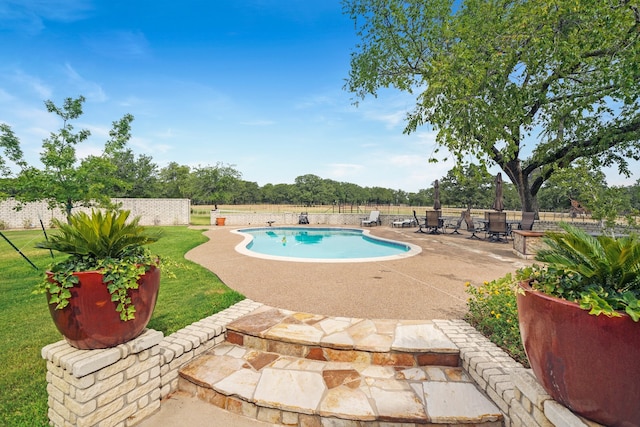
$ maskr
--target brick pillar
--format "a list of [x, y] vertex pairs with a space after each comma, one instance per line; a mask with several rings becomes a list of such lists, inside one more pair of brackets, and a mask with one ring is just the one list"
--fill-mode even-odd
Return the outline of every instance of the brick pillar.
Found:
[[125, 426], [135, 425], [160, 408], [161, 383], [160, 372], [160, 344], [164, 335], [158, 331], [147, 329], [143, 334], [133, 340], [113, 348], [96, 350], [79, 350], [62, 341], [45, 346], [42, 350], [42, 356], [47, 365], [48, 416], [52, 425], [58, 427], [76, 426], [83, 427], [98, 425]]

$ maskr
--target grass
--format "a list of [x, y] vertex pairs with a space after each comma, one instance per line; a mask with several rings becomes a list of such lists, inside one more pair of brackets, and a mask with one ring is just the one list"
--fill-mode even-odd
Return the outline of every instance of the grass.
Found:
[[[52, 322], [46, 304], [45, 296], [30, 293], [51, 261], [50, 252], [33, 248], [35, 242], [43, 239], [41, 231], [30, 230], [26, 231], [3, 231], [4, 235], [30, 259], [40, 270], [35, 270], [4, 239], [0, 239], [0, 367], [0, 424], [10, 426], [48, 426], [46, 379], [46, 365], [40, 354], [41, 348], [62, 338]], [[243, 299], [242, 295], [228, 288], [214, 274], [200, 266], [184, 259], [183, 255], [192, 248], [206, 241], [202, 231], [181, 227], [162, 227], [164, 237], [150, 247], [153, 251], [180, 264], [171, 269], [177, 275], [174, 279], [163, 277], [156, 307], [149, 326], [168, 335], [194, 322], [217, 312]]]

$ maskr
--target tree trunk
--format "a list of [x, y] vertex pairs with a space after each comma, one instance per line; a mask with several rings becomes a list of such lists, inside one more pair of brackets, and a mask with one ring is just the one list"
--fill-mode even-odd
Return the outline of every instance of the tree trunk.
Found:
[[505, 173], [516, 187], [521, 201], [522, 212], [538, 212], [537, 191], [534, 193], [531, 187], [531, 183], [529, 179], [529, 175], [525, 173], [522, 169], [520, 161], [516, 159], [508, 162], [506, 164], [500, 165]]

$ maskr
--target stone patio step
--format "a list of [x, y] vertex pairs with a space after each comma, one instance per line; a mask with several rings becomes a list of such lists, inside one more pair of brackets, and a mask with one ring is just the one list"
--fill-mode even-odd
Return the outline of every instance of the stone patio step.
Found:
[[502, 425], [503, 416], [497, 407], [476, 388], [475, 384], [462, 368], [445, 366], [416, 366], [408, 367], [373, 365], [359, 360], [347, 362], [313, 360], [243, 347], [225, 342], [204, 353], [180, 371], [180, 389], [226, 410], [247, 417], [276, 424], [299, 426], [330, 426], [335, 427], [378, 426], [382, 423], [397, 423], [403, 427], [431, 425], [463, 426], [478, 425], [494, 427]]
[[263, 351], [315, 360], [345, 362], [359, 362], [377, 365], [404, 366], [448, 366], [455, 367], [460, 365], [459, 350], [431, 321], [379, 320], [339, 317], [328, 317], [314, 314], [295, 312], [264, 306], [259, 309], [227, 325], [227, 341], [238, 345]]

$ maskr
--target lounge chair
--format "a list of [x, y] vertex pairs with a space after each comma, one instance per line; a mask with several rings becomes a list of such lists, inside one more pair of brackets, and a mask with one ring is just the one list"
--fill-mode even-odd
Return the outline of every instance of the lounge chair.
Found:
[[467, 210], [463, 212], [465, 222], [467, 225], [467, 231], [472, 233], [469, 239], [473, 239], [474, 238], [479, 239], [483, 239], [476, 234], [476, 233], [485, 231], [484, 222], [480, 226], [472, 217], [470, 211]]
[[381, 224], [380, 215], [380, 211], [371, 211], [370, 215], [368, 219], [363, 219], [361, 222], [361, 226], [368, 226], [379, 225]]
[[397, 219], [392, 222], [392, 227], [402, 227], [400, 228], [409, 227], [413, 227], [416, 223], [417, 222], [413, 219]]
[[523, 212], [522, 215], [522, 219], [520, 223], [518, 228], [521, 230], [532, 230], [533, 228], [534, 223], [535, 219], [535, 212]]

